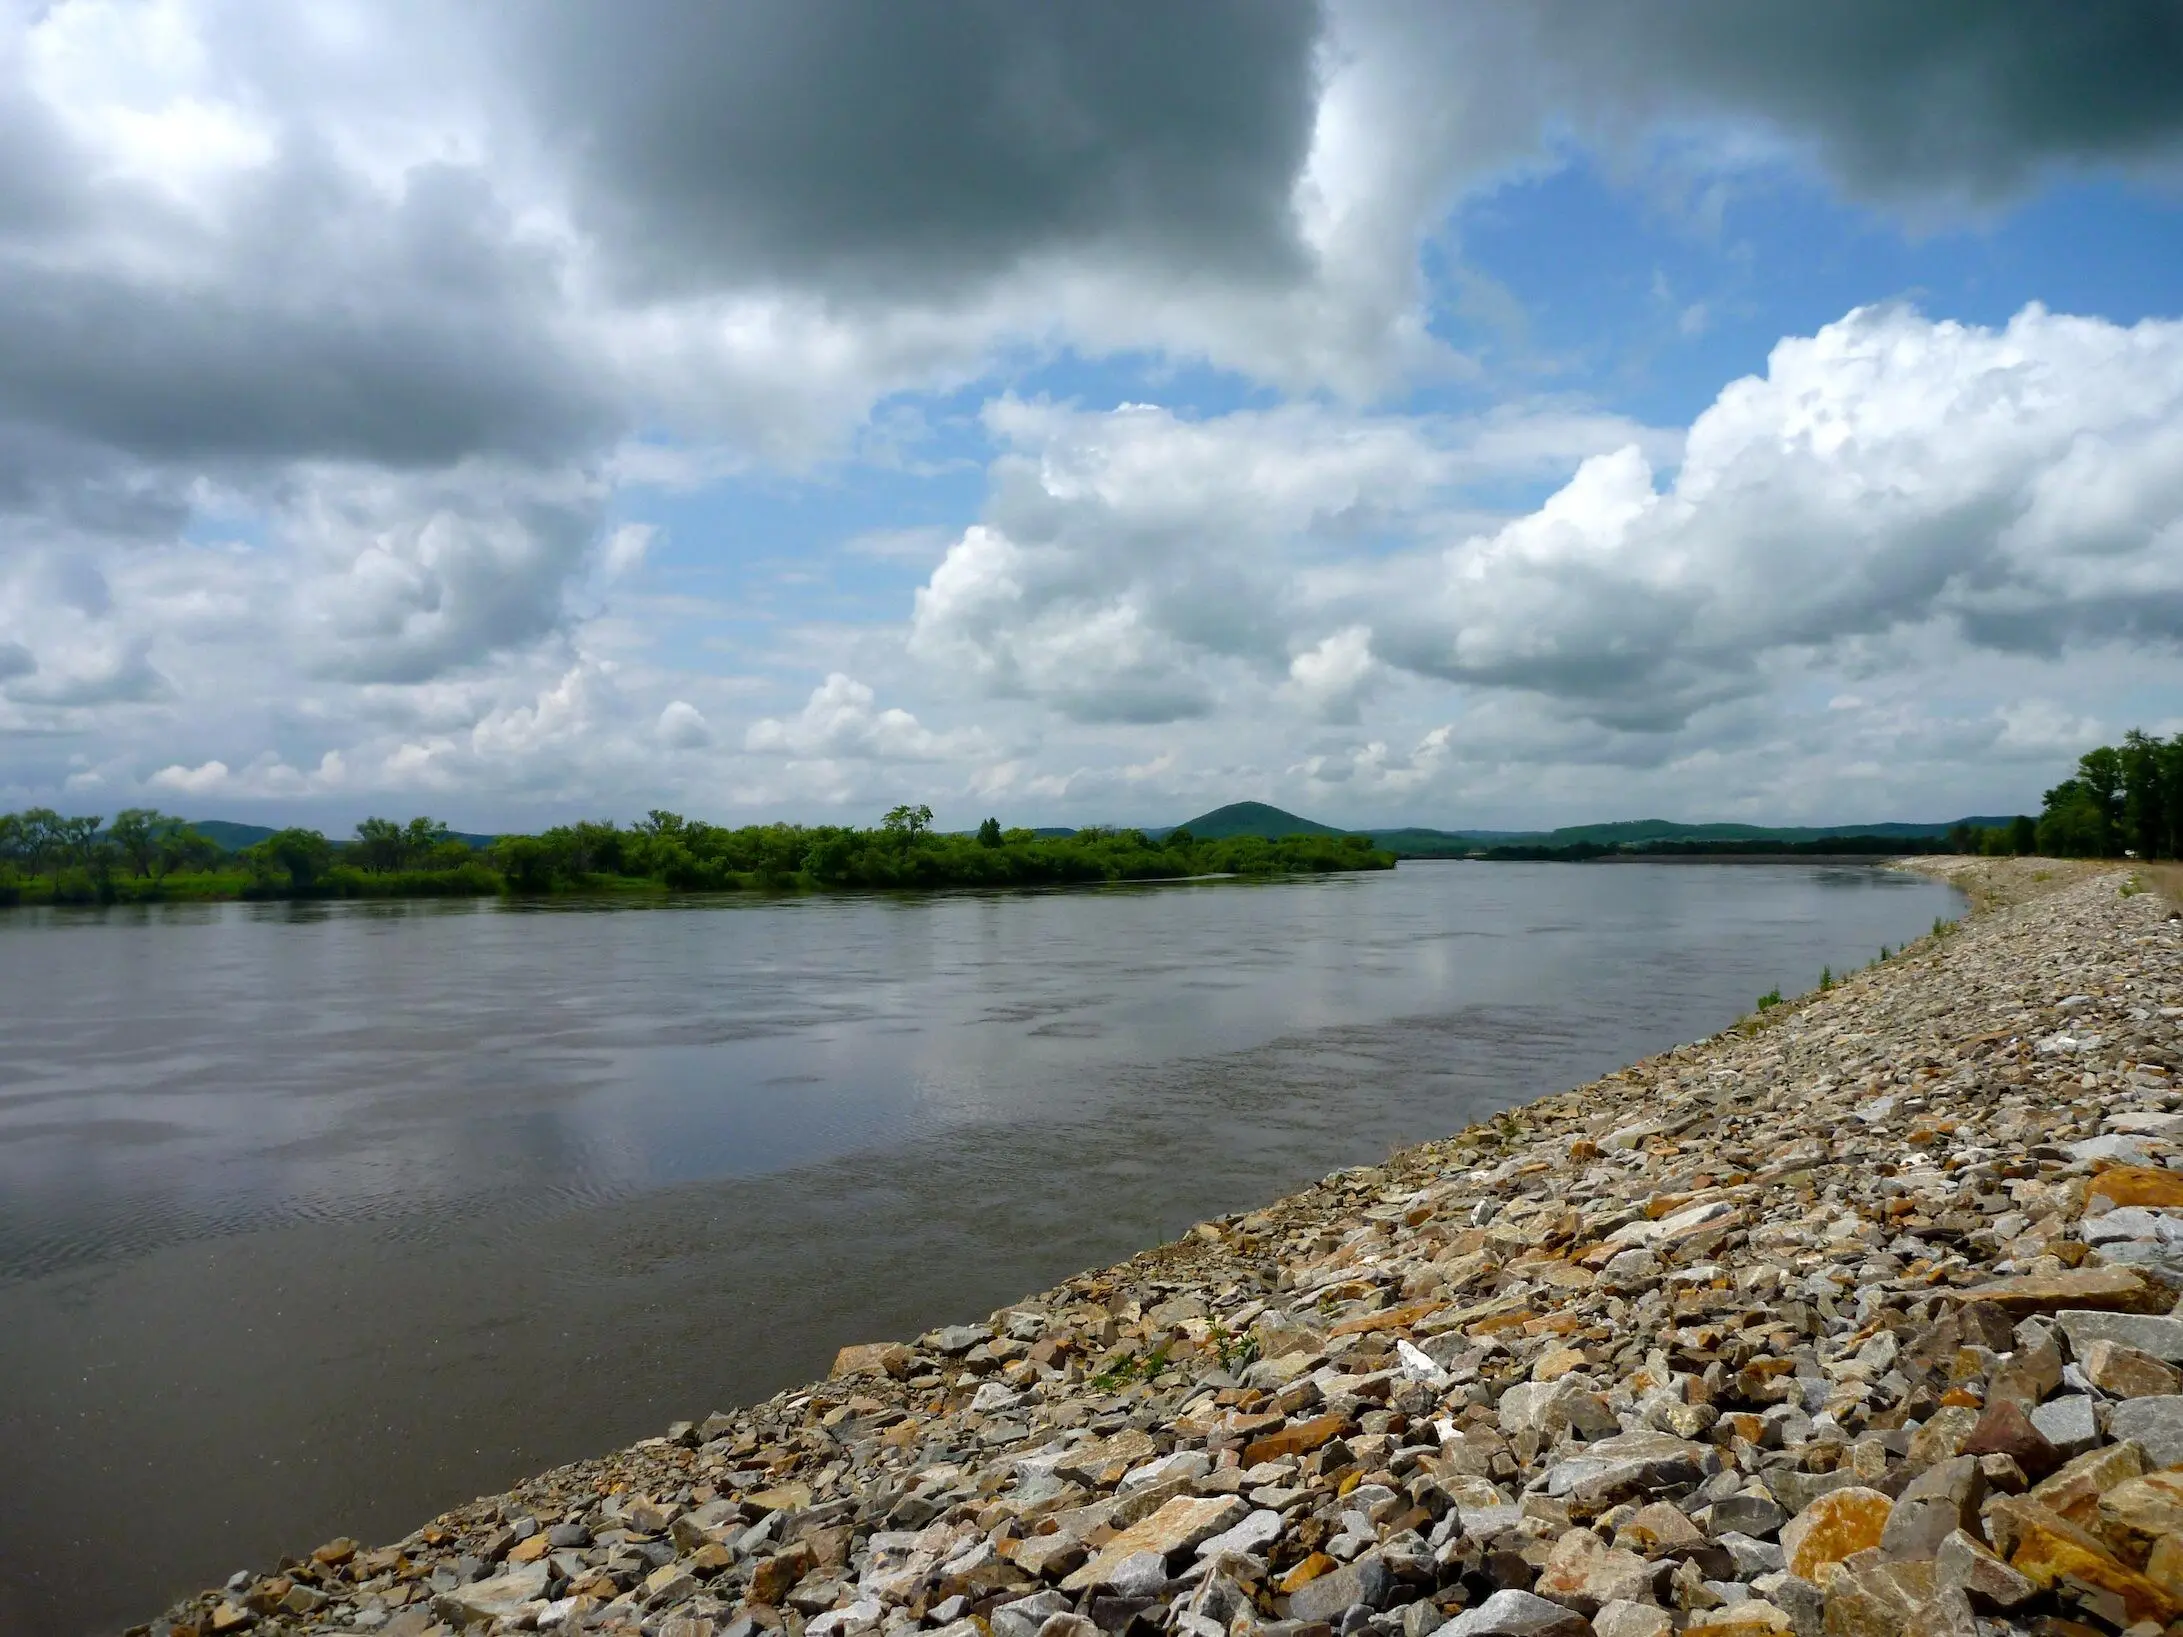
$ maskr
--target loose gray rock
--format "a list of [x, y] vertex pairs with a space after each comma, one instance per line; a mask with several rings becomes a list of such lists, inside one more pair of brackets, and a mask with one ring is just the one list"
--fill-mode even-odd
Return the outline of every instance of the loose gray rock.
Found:
[[1057, 1590], [1048, 1589], [1001, 1605], [994, 1610], [989, 1619], [993, 1637], [1036, 1637], [1044, 1624], [1051, 1616], [1070, 1611], [1071, 1601]]
[[2144, 1446], [2150, 1464], [2156, 1468], [2183, 1465], [2183, 1395], [2165, 1395], [2126, 1400], [2108, 1407], [2108, 1436], [2117, 1441], [2133, 1440]]
[[1582, 1637], [1592, 1629], [1590, 1623], [1572, 1610], [1520, 1590], [1506, 1589], [1495, 1593], [1478, 1606], [1457, 1615], [1439, 1630], [1448, 1637]]
[[1715, 1501], [1706, 1511], [1706, 1528], [1716, 1536], [1736, 1533], [1763, 1540], [1777, 1536], [1788, 1515], [1778, 1503], [1765, 1496], [1740, 1492]]
[[2090, 1448], [2098, 1441], [2099, 1431], [2096, 1406], [2093, 1399], [2086, 1395], [2076, 1394], [2052, 1399], [2034, 1408], [2031, 1413], [2032, 1424], [2064, 1457], [2072, 1457]]
[[1358, 1606], [1376, 1610], [1384, 1606], [1395, 1584], [1392, 1572], [1376, 1554], [1367, 1554], [1351, 1563], [1311, 1581], [1289, 1597], [1288, 1615], [1290, 1619], [1333, 1621], [1350, 1608]]
[[1880, 1541], [1880, 1550], [1891, 1559], [1910, 1561], [1932, 1558], [1952, 1534], [1979, 1527], [1980, 1509], [1986, 1494], [1986, 1481], [1977, 1457], [1961, 1456], [1938, 1463], [1913, 1479], [1896, 1499]]
[[2060, 1312], [2056, 1319], [2076, 1356], [2081, 1359], [2094, 1341], [2109, 1339], [2173, 1364], [2183, 1364], [2183, 1318], [2098, 1311], [2073, 1310]]

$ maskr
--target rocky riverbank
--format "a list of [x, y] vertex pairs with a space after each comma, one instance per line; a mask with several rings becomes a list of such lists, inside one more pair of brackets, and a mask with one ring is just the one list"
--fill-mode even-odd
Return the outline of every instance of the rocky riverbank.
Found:
[[657, 1637], [1152, 1637], [1426, 1637], [1820, 1634], [2157, 1631], [2183, 1619], [2183, 1245], [2183, 922], [2120, 874], [1933, 859], [1975, 894], [1981, 914], [1871, 970], [1714, 1037], [1243, 1214], [965, 1325], [843, 1351], [830, 1380], [529, 1481], [373, 1551], [345, 1539], [182, 1604], [140, 1634], [610, 1632]]

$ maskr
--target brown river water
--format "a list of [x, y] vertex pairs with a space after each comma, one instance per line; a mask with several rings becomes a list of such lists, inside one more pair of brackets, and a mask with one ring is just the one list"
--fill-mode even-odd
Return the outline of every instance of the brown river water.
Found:
[[1383, 875], [1033, 893], [589, 904], [227, 905], [0, 912], [0, 1630], [75, 1635], [146, 1620], [174, 1596], [341, 1534], [381, 1542], [474, 1495], [822, 1373], [837, 1346], [956, 1322], [1239, 1208], [1726, 1025], [1771, 987], [1796, 993], [1960, 912], [1951, 888], [1865, 866], [1410, 864]]

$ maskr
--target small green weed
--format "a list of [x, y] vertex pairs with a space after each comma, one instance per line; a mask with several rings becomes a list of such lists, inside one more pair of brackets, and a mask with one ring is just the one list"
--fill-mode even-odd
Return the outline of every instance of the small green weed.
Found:
[[1216, 1325], [1208, 1336], [1223, 1371], [1231, 1375], [1237, 1375], [1259, 1357], [1259, 1347], [1254, 1335], [1237, 1336]]
[[1778, 986], [1759, 997], [1756, 1003], [1756, 1010], [1762, 1012], [1784, 1003]]
[[1136, 1383], [1149, 1380], [1161, 1373], [1168, 1365], [1169, 1347], [1163, 1343], [1149, 1352], [1126, 1355], [1107, 1369], [1088, 1379], [1088, 1385], [1099, 1391], [1112, 1392]]

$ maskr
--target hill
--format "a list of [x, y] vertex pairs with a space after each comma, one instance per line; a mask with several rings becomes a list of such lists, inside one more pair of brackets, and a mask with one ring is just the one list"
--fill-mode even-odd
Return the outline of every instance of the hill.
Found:
[[1496, 839], [1559, 845], [1588, 842], [1611, 845], [1655, 841], [1720, 841], [1743, 840], [1811, 841], [1830, 836], [1930, 838], [1944, 835], [1957, 822], [1979, 827], [2006, 826], [2008, 817], [1972, 817], [1957, 821], [1929, 824], [1899, 822], [1855, 823], [1819, 827], [1772, 826], [1731, 823], [1689, 824], [1653, 819], [1563, 827], [1546, 833]]
[[1376, 846], [1406, 858], [1460, 857], [1492, 847], [1561, 848], [1580, 846], [1620, 848], [1702, 843], [1811, 843], [1827, 838], [1881, 838], [1907, 842], [1940, 838], [1958, 823], [1978, 828], [2004, 827], [2012, 820], [2007, 816], [1971, 816], [1962, 820], [1939, 823], [1885, 822], [1814, 827], [1749, 825], [1737, 823], [1690, 824], [1654, 819], [1561, 827], [1551, 831], [1443, 831], [1417, 827], [1369, 832]]
[[1261, 802], [1245, 801], [1224, 806], [1186, 821], [1182, 826], [1198, 839], [1213, 840], [1250, 836], [1272, 839], [1298, 835], [1317, 836], [1340, 836], [1349, 832], [1309, 820]]

